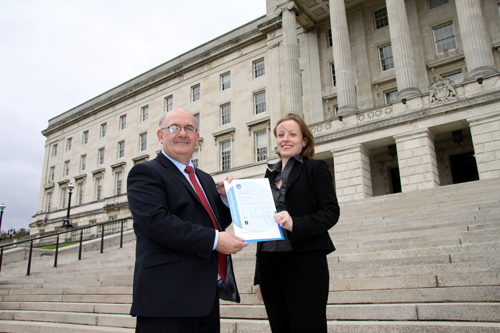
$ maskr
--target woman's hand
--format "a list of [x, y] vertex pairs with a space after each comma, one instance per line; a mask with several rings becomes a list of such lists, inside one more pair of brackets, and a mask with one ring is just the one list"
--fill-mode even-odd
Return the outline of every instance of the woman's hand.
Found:
[[254, 290], [256, 294], [256, 295], [260, 301], [264, 301], [263, 300], [262, 294], [260, 289], [260, 285], [256, 285], [254, 286]]
[[282, 228], [287, 230], [291, 232], [293, 231], [293, 220], [287, 211], [281, 211], [275, 215], [275, 220]]

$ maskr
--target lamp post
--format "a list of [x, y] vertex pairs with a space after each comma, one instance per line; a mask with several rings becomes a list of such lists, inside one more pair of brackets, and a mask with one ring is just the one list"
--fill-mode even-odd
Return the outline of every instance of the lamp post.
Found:
[[68, 202], [67, 215], [66, 219], [63, 220], [63, 225], [62, 223], [61, 228], [71, 228], [72, 226], [70, 223], [70, 215], [71, 201], [72, 191], [74, 188], [74, 186], [71, 182], [67, 187], [67, 188], [69, 191], [69, 197]]
[[6, 207], [3, 203], [0, 206], [0, 240], [2, 240], [1, 227], [2, 222], [3, 212]]

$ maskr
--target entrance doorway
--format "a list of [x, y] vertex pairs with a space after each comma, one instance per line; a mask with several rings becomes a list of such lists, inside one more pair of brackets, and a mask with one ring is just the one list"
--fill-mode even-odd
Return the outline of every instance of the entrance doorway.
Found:
[[403, 190], [401, 188], [401, 184], [399, 168], [393, 168], [391, 169], [390, 169], [392, 188], [392, 193], [399, 193]]
[[479, 180], [476, 159], [473, 151], [466, 153], [455, 155], [450, 156], [450, 161], [453, 183], [460, 183], [472, 181]]

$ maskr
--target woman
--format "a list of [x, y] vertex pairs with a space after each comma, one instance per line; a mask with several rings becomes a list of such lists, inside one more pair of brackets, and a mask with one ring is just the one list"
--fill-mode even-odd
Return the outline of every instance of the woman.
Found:
[[314, 154], [314, 140], [309, 128], [298, 115], [291, 113], [277, 123], [274, 132], [277, 142], [280, 162], [269, 166], [265, 177], [269, 179], [278, 214], [275, 215], [275, 221], [283, 228], [284, 240], [258, 243], [256, 268], [254, 284], [257, 295], [264, 303], [273, 333], [288, 332], [327, 332], [326, 310], [329, 288], [329, 275], [327, 257], [335, 248], [327, 231], [338, 222], [339, 208], [334, 189], [332, 176], [325, 161], [311, 159]]

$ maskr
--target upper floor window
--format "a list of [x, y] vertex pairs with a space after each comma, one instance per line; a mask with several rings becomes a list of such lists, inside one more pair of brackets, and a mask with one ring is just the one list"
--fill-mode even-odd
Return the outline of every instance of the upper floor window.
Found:
[[66, 206], [66, 202], [67, 194], [66, 196], [67, 190], [67, 188], [65, 187], [63, 188], [61, 188], [61, 192], [60, 203], [61, 208], [65, 208]]
[[106, 149], [102, 148], [98, 150], [98, 165], [100, 165], [104, 164], [104, 158], [105, 150]]
[[389, 25], [388, 16], [386, 7], [384, 7], [374, 11], [374, 16], [376, 29], [380, 29], [381, 28]]
[[230, 103], [226, 103], [228, 104], [221, 105], [220, 109], [221, 113], [221, 125], [229, 124], [231, 121], [231, 105]]
[[173, 108], [173, 97], [172, 95], [165, 98], [165, 111], [167, 112], [172, 110]]
[[95, 200], [98, 201], [101, 199], [102, 183], [102, 177], [97, 177], [95, 181]]
[[231, 85], [231, 80], [230, 73], [226, 73], [226, 74], [221, 75], [221, 91], [223, 91], [229, 89]]
[[145, 151], [147, 148], [147, 133], [144, 133], [140, 134], [140, 151]]
[[115, 191], [115, 195], [120, 195], [122, 192], [123, 173], [122, 171], [121, 171], [117, 172], [116, 171], [116, 176]]
[[436, 46], [437, 53], [439, 54], [444, 52], [444, 50], [451, 50], [457, 48], [454, 30], [452, 22], [448, 24], [434, 29], [434, 35]]
[[199, 149], [196, 149], [193, 153], [191, 157], [191, 161], [192, 163], [195, 168], [198, 168], [199, 164]]
[[394, 68], [393, 54], [392, 51], [392, 45], [388, 45], [383, 47], [379, 48], [380, 59], [382, 71], [385, 71]]
[[193, 117], [195, 118], [196, 128], [196, 129], [199, 133], [200, 125], [200, 114], [198, 113], [196, 114], [193, 115]]
[[55, 144], [52, 146], [52, 155], [53, 157], [57, 156], [57, 146], [59, 145]]
[[255, 61], [253, 64], [254, 78], [257, 78], [261, 76], [265, 75], [265, 66], [264, 59], [262, 59]]
[[62, 176], [69, 176], [70, 161], [68, 160], [69, 161], [65, 161], [64, 166], [64, 175]]
[[77, 186], [77, 204], [80, 205], [83, 203], [83, 197], [84, 191], [83, 193], [84, 185], [83, 183], [78, 183]]
[[120, 141], [118, 144], [118, 158], [122, 158], [124, 157], [125, 141]]
[[82, 135], [82, 144], [84, 144], [84, 145], [88, 143], [89, 131], [87, 130], [88, 131], [84, 131]]
[[122, 115], [121, 117], [120, 115], [119, 124], [119, 129], [122, 130], [126, 128], [127, 116], [128, 115]]
[[266, 98], [265, 91], [263, 91], [255, 94], [254, 95], [255, 113], [256, 115], [267, 112], [266, 111]]
[[86, 158], [87, 156], [85, 155], [83, 155], [81, 156], [80, 171], [84, 171], [86, 168]]
[[102, 125], [101, 123], [100, 130], [100, 136], [101, 138], [106, 136], [107, 127], [107, 123], [103, 123]]
[[50, 193], [47, 193], [46, 198], [46, 212], [50, 212], [51, 203], [52, 197], [52, 192], [48, 192]]
[[256, 160], [258, 161], [262, 161], [267, 159], [267, 130], [263, 130], [255, 133], [255, 140], [256, 156]]
[[141, 121], [145, 121], [148, 120], [148, 106], [145, 106], [141, 108]]
[[231, 167], [231, 145], [230, 141], [226, 141], [221, 143], [221, 170], [229, 170]]
[[385, 92], [385, 100], [386, 104], [390, 104], [396, 100], [397, 100], [397, 98], [398, 90], [393, 90], [391, 91]]
[[330, 65], [332, 81], [332, 86], [335, 87], [336, 85], [336, 80], [335, 67], [333, 63], [331, 64]]
[[331, 47], [333, 45], [332, 32], [331, 28], [327, 30], [327, 39], [328, 47]]
[[192, 102], [194, 102], [200, 99], [200, 86], [199, 84], [192, 87], [191, 88], [191, 92]]
[[459, 84], [463, 82], [463, 75], [461, 71], [458, 71], [458, 72], [442, 75], [443, 80], [445, 78], [452, 80], [453, 82], [454, 80], [454, 84]]
[[71, 150], [72, 144], [72, 138], [67, 138], [66, 143], [66, 150], [69, 151]]
[[433, 9], [434, 8], [442, 5], [448, 3], [448, 0], [428, 0], [429, 9]]
[[56, 167], [52, 166], [49, 171], [49, 182], [54, 182], [55, 174], [55, 168]]

